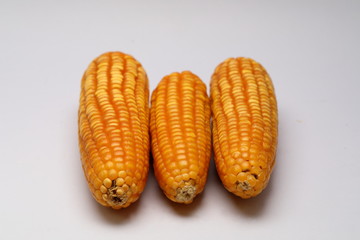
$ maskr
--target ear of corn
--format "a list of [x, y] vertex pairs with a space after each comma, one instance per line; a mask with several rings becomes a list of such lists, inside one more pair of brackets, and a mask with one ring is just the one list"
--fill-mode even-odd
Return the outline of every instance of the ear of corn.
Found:
[[149, 165], [149, 134], [148, 82], [146, 74], [140, 63], [130, 56], [119, 52], [112, 52], [101, 55], [91, 63], [82, 78], [79, 113], [79, 144], [83, 169], [90, 189], [94, 197], [100, 204], [117, 209], [126, 207], [138, 199], [145, 186]]
[[266, 187], [275, 162], [275, 158], [277, 143], [278, 127], [277, 106], [273, 85], [271, 80], [265, 69], [258, 63], [251, 59], [245, 58], [230, 58], [219, 65], [216, 69], [212, 77], [211, 86], [211, 106], [213, 117], [213, 144], [217, 171], [226, 189], [234, 194], [243, 198], [249, 198], [257, 195]]
[[175, 202], [184, 203], [191, 203], [194, 197], [198, 194], [203, 191], [206, 181], [211, 151], [210, 120], [210, 107], [205, 84], [195, 75], [190, 72], [186, 71], [181, 73], [173, 73], [163, 78], [152, 94], [150, 124], [152, 152], [154, 160], [154, 165], [155, 175], [161, 188], [169, 199]]

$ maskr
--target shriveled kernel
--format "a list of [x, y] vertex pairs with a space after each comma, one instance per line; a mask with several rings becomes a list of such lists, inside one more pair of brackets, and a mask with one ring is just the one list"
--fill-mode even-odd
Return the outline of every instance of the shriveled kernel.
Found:
[[116, 185], [118, 186], [122, 186], [125, 182], [126, 181], [122, 178], [117, 178], [116, 181]]
[[102, 193], [106, 193], [107, 192], [107, 188], [106, 187], [102, 185], [100, 188], [100, 190]]
[[112, 184], [112, 182], [109, 178], [105, 178], [107, 179], [104, 179], [103, 183], [105, 187], [110, 188]]
[[251, 186], [249, 182], [245, 180], [246, 181], [240, 181], [236, 182], [236, 189], [239, 191], [245, 192], [251, 189]]
[[122, 188], [118, 188], [116, 191], [116, 194], [120, 196], [124, 194], [124, 190]]
[[108, 195], [106, 194], [102, 194], [102, 199], [105, 201], [109, 200], [108, 199]]

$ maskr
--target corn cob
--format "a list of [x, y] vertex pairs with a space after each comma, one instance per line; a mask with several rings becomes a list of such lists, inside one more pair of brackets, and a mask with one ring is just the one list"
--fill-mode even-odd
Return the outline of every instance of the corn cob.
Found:
[[229, 58], [219, 65], [216, 69], [212, 77], [211, 84], [211, 106], [213, 117], [213, 143], [217, 172], [225, 187], [229, 191], [242, 198], [249, 198], [258, 195], [266, 186], [269, 180], [275, 161], [278, 131], [277, 104], [272, 82], [266, 71], [260, 64], [249, 58]]
[[140, 63], [130, 56], [119, 52], [110, 52], [101, 55], [90, 64], [82, 79], [78, 122], [79, 126], [79, 143], [82, 165], [88, 184], [93, 196], [101, 205], [111, 207], [115, 209], [125, 208], [138, 199], [145, 186], [149, 165], [149, 130], [148, 82], [146, 74]]
[[152, 153], [154, 160], [154, 169], [156, 178], [162, 190], [169, 199], [175, 202], [188, 204], [192, 202], [195, 196], [203, 191], [206, 181], [211, 151], [210, 116], [210, 106], [205, 84], [195, 75], [188, 71], [180, 73], [173, 73], [163, 78], [153, 93], [151, 100], [150, 123]]

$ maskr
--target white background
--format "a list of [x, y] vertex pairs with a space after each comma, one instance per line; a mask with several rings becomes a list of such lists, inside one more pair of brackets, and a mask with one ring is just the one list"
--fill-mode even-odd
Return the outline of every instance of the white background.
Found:
[[[360, 201], [360, 96], [359, 70], [360, 56], [360, 1], [354, 1], [106, 1], [10, 1], [0, 1], [0, 239], [9, 239], [340, 239], [360, 239]], [[159, 189], [151, 172], [141, 200], [124, 210], [116, 211], [99, 206], [91, 197], [81, 167], [77, 143], [77, 113], [81, 76], [91, 60], [104, 52], [115, 50], [131, 54], [142, 63], [148, 74], [151, 92], [163, 76], [175, 71], [191, 70], [207, 83], [216, 65], [227, 58], [241, 56], [251, 57], [263, 64], [273, 79], [278, 100], [280, 124], [280, 133], [276, 167], [269, 186], [259, 197], [243, 201], [226, 192], [219, 181], [212, 163], [205, 192], [191, 205], [185, 206], [175, 204], [166, 199]]]

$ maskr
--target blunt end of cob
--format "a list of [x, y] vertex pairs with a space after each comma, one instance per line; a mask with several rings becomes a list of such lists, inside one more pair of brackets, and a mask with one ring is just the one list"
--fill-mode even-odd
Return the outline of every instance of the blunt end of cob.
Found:
[[192, 185], [187, 185], [181, 188], [179, 188], [177, 189], [177, 193], [175, 197], [176, 201], [176, 202], [188, 204], [192, 202], [196, 195], [196, 186]]
[[125, 208], [126, 207], [136, 200], [134, 195], [133, 190], [128, 184], [124, 183], [123, 184], [124, 180], [120, 178], [117, 179], [112, 181], [112, 183], [110, 187], [105, 191], [104, 192], [102, 196], [103, 200], [111, 207], [115, 209]]
[[236, 182], [236, 189], [243, 191], [247, 191], [251, 189], [250, 183], [249, 182], [245, 180], [246, 181], [241, 182], [237, 181], [239, 182]]
[[235, 184], [235, 191], [233, 191], [234, 194], [244, 199], [246, 199], [254, 197], [260, 193], [255, 190], [247, 180], [243, 181], [237, 181]]
[[[266, 175], [266, 173], [261, 172], [258, 176], [258, 173], [244, 172], [242, 172], [238, 175], [242, 176], [242, 180], [237, 180], [228, 190], [238, 196], [244, 199], [255, 197], [260, 194], [267, 185], [270, 176], [269, 175], [268, 173], [266, 178], [262, 177]], [[260, 179], [259, 177], [260, 174]]]
[[116, 186], [114, 186], [107, 191], [107, 201], [110, 206], [122, 206], [126, 204], [128, 199], [127, 193], [124, 193], [122, 187]]
[[252, 187], [248, 181], [243, 181], [245, 182], [237, 182], [235, 186], [236, 191], [230, 191], [237, 196], [242, 198], [243, 199], [247, 199], [255, 197], [261, 193], [263, 189], [256, 189]]

